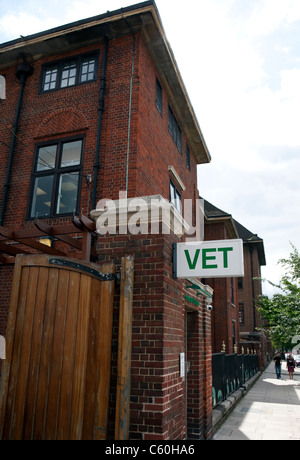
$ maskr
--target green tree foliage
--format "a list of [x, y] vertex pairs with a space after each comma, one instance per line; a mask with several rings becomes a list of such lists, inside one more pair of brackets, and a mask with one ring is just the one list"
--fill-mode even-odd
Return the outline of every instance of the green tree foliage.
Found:
[[278, 286], [282, 292], [276, 294], [270, 299], [264, 295], [260, 297], [258, 303], [258, 309], [264, 320], [264, 330], [269, 332], [272, 343], [274, 347], [287, 348], [291, 348], [293, 337], [300, 334], [300, 257], [298, 251], [295, 246], [291, 245], [292, 249], [289, 259], [282, 259], [278, 262], [285, 268], [285, 272]]

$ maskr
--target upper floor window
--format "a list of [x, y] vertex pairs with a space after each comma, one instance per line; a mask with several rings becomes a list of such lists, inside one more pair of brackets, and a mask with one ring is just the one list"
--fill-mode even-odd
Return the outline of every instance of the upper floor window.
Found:
[[170, 201], [174, 206], [181, 215], [182, 213], [182, 205], [181, 194], [180, 192], [172, 180], [170, 180]]
[[70, 61], [69, 63], [63, 64], [61, 78], [60, 83], [60, 87], [62, 88], [70, 86], [74, 86], [76, 82], [76, 77], [78, 72], [77, 67], [77, 62], [75, 61]]
[[60, 89], [88, 82], [97, 80], [98, 54], [92, 54], [90, 55], [82, 55], [68, 60], [50, 64], [44, 66], [42, 70], [41, 87], [41, 91], [44, 92]]
[[0, 101], [1, 103], [1, 99], [6, 99], [6, 82], [5, 77], [4, 75], [0, 75]]
[[38, 145], [32, 182], [31, 199], [29, 213], [29, 218], [52, 217], [71, 214], [78, 211], [79, 194], [83, 151], [83, 138], [76, 138], [72, 139]]
[[234, 304], [234, 281], [232, 277], [231, 280], [231, 303]]
[[186, 148], [186, 165], [188, 170], [192, 169], [191, 168], [191, 158], [190, 149], [187, 143]]
[[239, 290], [243, 289], [243, 278], [239, 277], [238, 278], [238, 288]]
[[156, 106], [160, 114], [162, 114], [162, 88], [158, 80], [156, 78]]
[[186, 188], [179, 175], [173, 166], [169, 166], [168, 169], [169, 169], [170, 181], [170, 201], [181, 215], [182, 215], [182, 197], [181, 193], [185, 191], [187, 189]]
[[182, 153], [182, 133], [178, 123], [172, 110], [169, 105], [168, 124], [169, 131], [180, 153]]
[[245, 321], [244, 314], [244, 305], [243, 303], [239, 303], [239, 323], [243, 325]]

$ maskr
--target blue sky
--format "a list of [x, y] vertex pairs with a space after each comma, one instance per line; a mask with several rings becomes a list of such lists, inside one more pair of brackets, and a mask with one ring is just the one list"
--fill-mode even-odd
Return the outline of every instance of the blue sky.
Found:
[[[291, 250], [290, 241], [300, 250], [300, 187], [299, 183], [300, 155], [300, 0], [185, 0], [156, 0], [168, 40], [172, 48], [212, 158], [212, 164], [199, 166], [198, 175], [198, 188], [201, 195], [216, 206], [229, 213], [244, 226], [264, 239], [267, 267], [263, 269], [263, 276], [275, 282], [279, 280], [282, 272], [276, 262], [281, 258], [289, 256]], [[54, 0], [50, 2], [33, 0], [0, 0], [0, 43], [19, 37], [133, 4], [138, 1], [110, 0]], [[264, 283], [264, 292], [271, 295], [274, 291]]]

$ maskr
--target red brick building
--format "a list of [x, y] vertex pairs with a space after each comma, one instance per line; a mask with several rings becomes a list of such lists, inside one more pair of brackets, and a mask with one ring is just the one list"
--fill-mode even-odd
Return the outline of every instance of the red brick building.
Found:
[[[238, 289], [237, 278], [233, 277], [232, 278], [210, 279], [201, 280], [211, 286], [214, 291], [212, 317], [212, 347], [213, 353], [219, 353], [223, 350], [227, 353], [232, 354], [236, 351], [240, 352], [239, 347], [239, 324]], [[215, 240], [238, 239], [239, 237], [234, 220], [231, 215], [219, 209], [206, 200], [204, 201], [205, 218], [205, 240]]]
[[259, 361], [260, 369], [264, 369], [268, 363], [269, 358], [271, 355], [272, 351], [270, 342], [264, 333], [259, 330], [263, 325], [261, 316], [257, 309], [257, 303], [258, 297], [262, 294], [261, 267], [266, 265], [266, 260], [263, 240], [256, 234], [254, 234], [235, 220], [235, 225], [237, 229], [239, 236], [243, 241], [244, 255], [245, 278], [238, 278], [238, 292], [239, 312], [240, 334], [240, 345], [246, 350], [255, 350], [259, 357]]
[[239, 353], [256, 352], [259, 358], [260, 369], [265, 368], [268, 362], [268, 356], [271, 352], [269, 341], [265, 335], [259, 329], [262, 325], [262, 320], [257, 308], [257, 300], [262, 293], [261, 268], [266, 262], [263, 239], [251, 232], [239, 223], [230, 215], [205, 200], [204, 204], [205, 216], [205, 240], [243, 239], [244, 277], [238, 278], [210, 279], [201, 280], [206, 283], [214, 290], [212, 317], [212, 353], [219, 353], [223, 351], [230, 354], [236, 351]]
[[[47, 252], [73, 258], [80, 257], [80, 249], [94, 263], [114, 262], [118, 272], [123, 256], [134, 256], [134, 275], [132, 321], [130, 407], [127, 418], [130, 439], [204, 439], [210, 437], [212, 409], [211, 390], [211, 314], [206, 307], [206, 300], [213, 290], [198, 280], [175, 280], [172, 269], [172, 245], [183, 240], [182, 234], [174, 231], [174, 224], [184, 225], [181, 204], [187, 199], [192, 200], [195, 210], [197, 197], [197, 165], [210, 162], [210, 156], [166, 36], [154, 1], [147, 2], [22, 38], [0, 45], [0, 71], [6, 81], [6, 97], [0, 103], [0, 163], [6, 178], [0, 188], [1, 215], [0, 230], [0, 334], [6, 336], [15, 257], [19, 253]], [[160, 196], [173, 204], [173, 221], [167, 223], [168, 232], [162, 232], [164, 222], [159, 218], [160, 232], [153, 234], [150, 229], [142, 234], [123, 234], [118, 225], [116, 234], [95, 237], [95, 226], [87, 217], [96, 208], [99, 200], [119, 200], [119, 192], [125, 192], [126, 198]], [[115, 289], [108, 438], [114, 439], [116, 412], [116, 388], [119, 383], [118, 372], [118, 324], [120, 293]], [[50, 248], [42, 251], [42, 236], [50, 236]], [[93, 238], [91, 246], [85, 237], [88, 231]], [[198, 286], [202, 292], [200, 296], [190, 286]], [[74, 221], [79, 228], [77, 236]]]

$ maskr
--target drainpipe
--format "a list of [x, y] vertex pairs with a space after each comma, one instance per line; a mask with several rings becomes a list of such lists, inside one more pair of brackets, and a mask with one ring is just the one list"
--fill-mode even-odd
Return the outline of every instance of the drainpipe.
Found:
[[99, 112], [98, 121], [97, 138], [96, 151], [94, 169], [94, 176], [92, 198], [92, 209], [96, 209], [96, 204], [97, 206], [96, 200], [98, 179], [98, 175], [100, 166], [100, 146], [101, 138], [102, 120], [104, 109], [104, 101], [106, 78], [107, 55], [108, 45], [108, 38], [109, 37], [105, 36], [104, 41], [104, 47], [102, 67], [102, 71], [100, 89], [99, 101], [99, 105], [98, 112]]
[[13, 127], [13, 132], [10, 149], [5, 183], [0, 217], [0, 226], [3, 226], [8, 196], [8, 192], [10, 187], [11, 173], [12, 166], [18, 127], [19, 119], [20, 115], [23, 96], [24, 89], [27, 77], [33, 74], [33, 69], [30, 65], [23, 61], [18, 67], [16, 72], [16, 76], [20, 79], [20, 87], [15, 119]]
[[133, 82], [135, 66], [135, 37], [132, 31], [133, 42], [132, 55], [132, 67], [131, 71], [130, 88], [129, 112], [128, 121], [128, 130], [127, 145], [127, 149], [126, 170], [126, 199], [128, 198], [128, 194], [129, 168], [130, 146], [131, 125], [132, 109], [132, 104], [133, 86]]
[[253, 248], [251, 244], [249, 245], [251, 264], [251, 271], [252, 289], [253, 307], [253, 315], [254, 329], [254, 333], [256, 330], [256, 314], [255, 295], [255, 290], [254, 279], [254, 275], [253, 256]]

